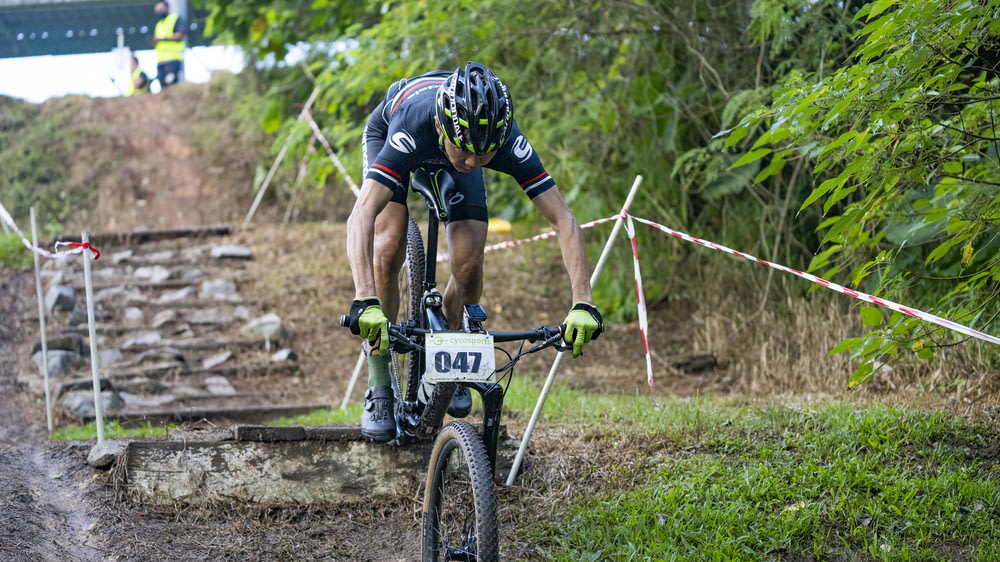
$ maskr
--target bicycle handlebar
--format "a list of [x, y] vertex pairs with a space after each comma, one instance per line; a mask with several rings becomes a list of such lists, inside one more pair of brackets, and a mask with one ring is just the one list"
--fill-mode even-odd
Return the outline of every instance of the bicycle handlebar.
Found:
[[[556, 337], [562, 337], [563, 327], [550, 327], [543, 325], [542, 327], [530, 330], [516, 331], [485, 331], [485, 334], [492, 336], [495, 342], [527, 341], [532, 343], [540, 340], [546, 342]], [[406, 324], [397, 324], [389, 323], [389, 335], [398, 339], [409, 340], [409, 335], [425, 335], [435, 333], [435, 331]], [[342, 315], [339, 322], [342, 327], [350, 327], [350, 316]], [[437, 333], [466, 333], [461, 330], [438, 330]]]

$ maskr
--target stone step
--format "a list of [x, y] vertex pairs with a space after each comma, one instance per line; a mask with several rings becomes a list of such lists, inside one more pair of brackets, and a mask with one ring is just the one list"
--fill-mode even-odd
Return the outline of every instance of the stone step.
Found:
[[[269, 404], [247, 405], [244, 398], [242, 404], [201, 405], [185, 407], [155, 409], [146, 409], [135, 411], [123, 410], [104, 413], [104, 420], [109, 421], [114, 420], [124, 427], [135, 426], [145, 423], [157, 423], [161, 424], [202, 421], [238, 421], [244, 423], [257, 423], [308, 414], [315, 411], [329, 409], [331, 405], [325, 404], [291, 405]], [[95, 420], [94, 415], [79, 418], [82, 423], [89, 423]]]
[[[259, 504], [280, 503], [310, 504], [328, 502], [370, 500], [374, 496], [411, 494], [424, 482], [432, 443], [428, 441], [399, 446], [366, 442], [356, 425], [321, 427], [280, 427], [238, 426], [220, 436], [218, 432], [209, 439], [138, 441], [127, 444], [121, 460], [128, 488], [151, 503], [163, 505], [193, 505], [210, 503], [221, 498]], [[509, 473], [520, 441], [510, 437], [502, 425], [496, 475], [501, 482]]]

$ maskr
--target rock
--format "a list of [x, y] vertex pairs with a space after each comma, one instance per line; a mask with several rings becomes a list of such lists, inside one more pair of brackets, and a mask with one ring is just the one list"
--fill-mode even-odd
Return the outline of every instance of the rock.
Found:
[[140, 396], [136, 394], [125, 392], [118, 392], [119, 396], [127, 406], [135, 408], [143, 407], [150, 408], [157, 408], [176, 400], [175, 396], [168, 393], [149, 396]]
[[280, 317], [272, 312], [266, 315], [253, 319], [241, 329], [241, 334], [256, 336], [265, 338], [269, 340], [277, 340], [282, 339], [288, 335], [282, 324]]
[[171, 278], [171, 272], [167, 269], [158, 265], [153, 266], [144, 266], [136, 269], [133, 275], [138, 278], [148, 279], [151, 283], [160, 283]]
[[127, 307], [124, 312], [124, 316], [123, 320], [126, 326], [133, 327], [144, 325], [145, 315], [143, 311], [136, 307]]
[[156, 344], [162, 339], [158, 332], [148, 332], [126, 341], [122, 346], [123, 349], [127, 349], [131, 347], [140, 345], [145, 346]]
[[222, 364], [230, 359], [233, 354], [229, 351], [224, 351], [224, 352], [216, 354], [204, 359], [202, 362], [202, 368], [208, 370]]
[[172, 323], [177, 319], [178, 315], [177, 311], [172, 309], [166, 309], [157, 313], [153, 318], [150, 324], [151, 328], [157, 329], [167, 324]]
[[[64, 377], [70, 374], [75, 368], [81, 364], [82, 358], [80, 354], [74, 351], [70, 351], [58, 349], [53, 350], [49, 349], [47, 355], [48, 376], [52, 378]], [[42, 362], [42, 353], [40, 351], [32, 355], [32, 360], [35, 364], [39, 373], [44, 374]]]
[[119, 455], [123, 453], [126, 447], [125, 443], [112, 440], [105, 440], [96, 444], [90, 451], [87, 458], [88, 464], [94, 468], [105, 469], [110, 467]]
[[156, 262], [165, 262], [171, 260], [176, 256], [176, 252], [169, 250], [164, 250], [157, 252], [153, 253], [146, 256], [146, 261], [155, 263]]
[[292, 349], [288, 348], [284, 348], [273, 354], [270, 358], [270, 362], [282, 362], [287, 361], [294, 362], [298, 361], [298, 356]]
[[[71, 411], [73, 416], [79, 418], [86, 418], [95, 416], [94, 398], [94, 394], [92, 390], [80, 390], [66, 393], [61, 401], [62, 405]], [[101, 391], [101, 397], [102, 411], [107, 412], [116, 410], [121, 408], [124, 404], [120, 397], [113, 391]]]
[[133, 250], [129, 249], [111, 254], [111, 259], [113, 264], [119, 264], [126, 261], [130, 260], [134, 254]]
[[48, 311], [71, 311], [75, 307], [76, 301], [76, 294], [74, 289], [63, 286], [55, 285], [48, 290], [45, 296], [45, 306]]
[[216, 396], [232, 396], [236, 394], [236, 389], [224, 376], [213, 376], [205, 379], [206, 388], [209, 393]]
[[200, 325], [225, 324], [229, 322], [229, 318], [224, 315], [218, 309], [212, 308], [207, 309], [199, 309], [189, 316], [188, 315], [188, 320], [191, 324]]
[[110, 301], [124, 303], [142, 303], [148, 300], [141, 292], [136, 289], [129, 289], [123, 286], [115, 286], [106, 288], [96, 292], [94, 298], [95, 303]]
[[242, 305], [235, 307], [233, 314], [234, 318], [242, 320], [248, 320], [250, 317], [250, 311], [248, 307]]
[[169, 303], [195, 298], [196, 294], [194, 288], [189, 286], [181, 289], [163, 294], [158, 300], [159, 303]]
[[[49, 351], [56, 350], [63, 350], [72, 351], [82, 355], [84, 351], [85, 347], [84, 339], [82, 335], [71, 333], [67, 333], [52, 337], [46, 338], [46, 346]], [[36, 342], [31, 350], [33, 355], [41, 350], [41, 342]]]
[[211, 258], [222, 259], [226, 258], [231, 259], [252, 259], [252, 252], [249, 247], [238, 245], [219, 245], [217, 246], [213, 246], [210, 252]]
[[116, 349], [106, 349], [99, 352], [99, 366], [104, 367], [110, 366], [112, 364], [122, 360], [124, 356], [120, 350]]
[[[89, 323], [87, 308], [75, 307], [68, 322], [70, 326], [84, 325]], [[97, 323], [110, 321], [112, 317], [111, 313], [102, 309], [95, 309], [94, 313], [95, 321]]]
[[193, 338], [195, 335], [192, 329], [189, 324], [184, 323], [174, 327], [170, 334], [173, 338], [188, 339]]
[[202, 281], [200, 295], [206, 299], [210, 296], [213, 298], [225, 297], [236, 294], [237, 288], [234, 282], [218, 279]]
[[202, 270], [197, 268], [188, 271], [183, 275], [182, 279], [186, 282], [192, 282], [205, 276], [207, 274]]
[[701, 354], [687, 357], [680, 361], [672, 363], [673, 367], [683, 372], [693, 374], [715, 369], [718, 365], [718, 360], [714, 355], [708, 354]]
[[163, 347], [148, 350], [140, 354], [136, 360], [138, 364], [159, 363], [168, 363], [185, 362], [185, 357], [181, 351], [175, 348], [169, 347]]

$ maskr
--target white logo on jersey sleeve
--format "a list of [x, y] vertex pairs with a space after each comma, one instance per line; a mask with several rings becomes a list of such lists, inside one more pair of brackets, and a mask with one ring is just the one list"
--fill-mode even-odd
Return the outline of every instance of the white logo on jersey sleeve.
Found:
[[522, 162], [529, 158], [533, 154], [533, 149], [523, 135], [519, 135], [514, 141], [513, 154], [518, 161]]
[[408, 154], [414, 152], [416, 148], [416, 144], [413, 138], [406, 131], [400, 131], [393, 134], [389, 140], [389, 144], [395, 149], [400, 152]]

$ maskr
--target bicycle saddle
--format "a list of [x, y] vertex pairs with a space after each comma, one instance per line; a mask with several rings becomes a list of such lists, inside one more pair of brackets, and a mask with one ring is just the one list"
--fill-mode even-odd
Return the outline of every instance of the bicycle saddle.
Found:
[[441, 222], [447, 222], [450, 212], [450, 201], [456, 190], [456, 186], [451, 175], [442, 170], [431, 172], [419, 167], [413, 174], [411, 180], [411, 189], [424, 197], [432, 210]]

